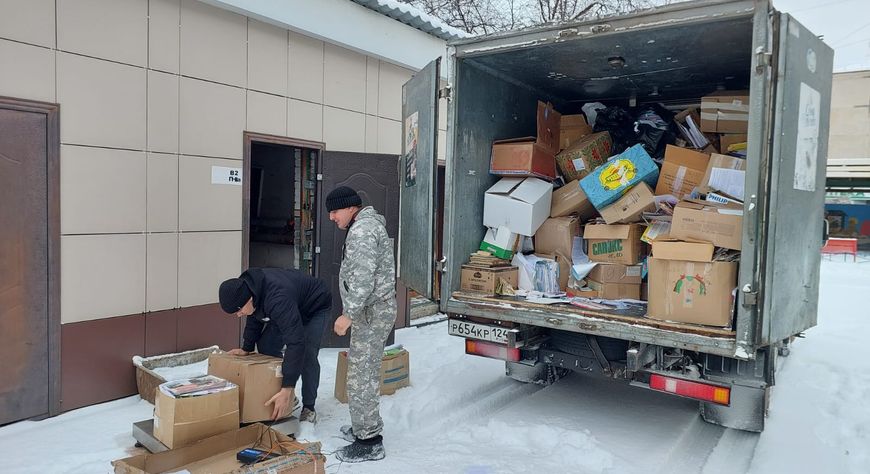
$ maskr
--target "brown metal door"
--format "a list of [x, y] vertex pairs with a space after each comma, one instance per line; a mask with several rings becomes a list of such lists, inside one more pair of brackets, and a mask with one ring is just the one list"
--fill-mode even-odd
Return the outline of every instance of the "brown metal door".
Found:
[[51, 118], [45, 111], [28, 110], [24, 102], [0, 99], [0, 205], [0, 312], [0, 380], [0, 424], [52, 413], [52, 382], [50, 375], [50, 355], [58, 349], [52, 346], [56, 334], [49, 317], [49, 188], [50, 182], [49, 163]]
[[328, 219], [328, 213], [325, 208], [325, 197], [334, 187], [345, 186], [353, 188], [361, 195], [364, 206], [371, 205], [385, 217], [388, 234], [395, 239], [398, 231], [399, 211], [398, 188], [398, 155], [392, 155], [326, 151], [322, 155], [322, 192], [318, 203], [320, 216], [318, 220], [320, 253], [318, 257], [319, 276], [329, 283], [333, 296], [332, 318], [328, 325], [323, 343], [323, 347], [348, 347], [349, 337], [338, 337], [332, 330], [334, 320], [342, 313], [338, 281], [345, 231], [337, 229], [336, 225]]

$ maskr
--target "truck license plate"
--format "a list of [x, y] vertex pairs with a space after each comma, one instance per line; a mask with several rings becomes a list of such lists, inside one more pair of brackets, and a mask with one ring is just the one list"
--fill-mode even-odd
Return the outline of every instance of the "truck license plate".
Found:
[[450, 319], [448, 326], [449, 334], [452, 335], [504, 344], [508, 343], [508, 330], [500, 327], [484, 325], [460, 320]]

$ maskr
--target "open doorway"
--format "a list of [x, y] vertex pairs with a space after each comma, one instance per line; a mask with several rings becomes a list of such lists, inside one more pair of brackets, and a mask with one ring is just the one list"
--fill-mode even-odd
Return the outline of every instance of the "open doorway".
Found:
[[253, 134], [245, 134], [245, 175], [249, 177], [244, 181], [244, 222], [243, 249], [244, 267], [274, 267], [299, 269], [314, 276], [317, 272], [315, 244], [317, 236], [316, 221], [318, 186], [318, 170], [322, 144], [291, 140], [281, 137]]

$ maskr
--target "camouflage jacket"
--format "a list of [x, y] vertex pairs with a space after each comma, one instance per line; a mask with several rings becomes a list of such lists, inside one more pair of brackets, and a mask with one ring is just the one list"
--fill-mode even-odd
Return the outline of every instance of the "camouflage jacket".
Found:
[[385, 218], [368, 205], [359, 212], [348, 230], [344, 246], [341, 266], [339, 274], [339, 287], [345, 315], [353, 319], [362, 314], [366, 306], [395, 297], [395, 259], [392, 239], [388, 236], [385, 226]]

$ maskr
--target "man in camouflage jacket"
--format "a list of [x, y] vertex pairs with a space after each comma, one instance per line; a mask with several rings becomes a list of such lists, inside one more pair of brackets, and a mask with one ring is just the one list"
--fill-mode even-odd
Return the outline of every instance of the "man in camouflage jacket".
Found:
[[358, 462], [383, 459], [385, 455], [381, 434], [383, 422], [379, 413], [379, 398], [380, 376], [384, 346], [396, 320], [397, 308], [395, 289], [395, 259], [392, 240], [387, 234], [384, 217], [370, 206], [362, 207], [362, 200], [355, 191], [346, 187], [338, 187], [327, 196], [326, 205], [330, 218], [339, 228], [347, 230], [339, 277], [339, 284], [344, 313], [335, 322], [334, 331], [343, 336], [350, 327], [351, 333], [348, 361], [347, 388], [352, 425], [342, 427], [342, 433], [351, 444], [336, 451], [337, 459], [346, 462]]

